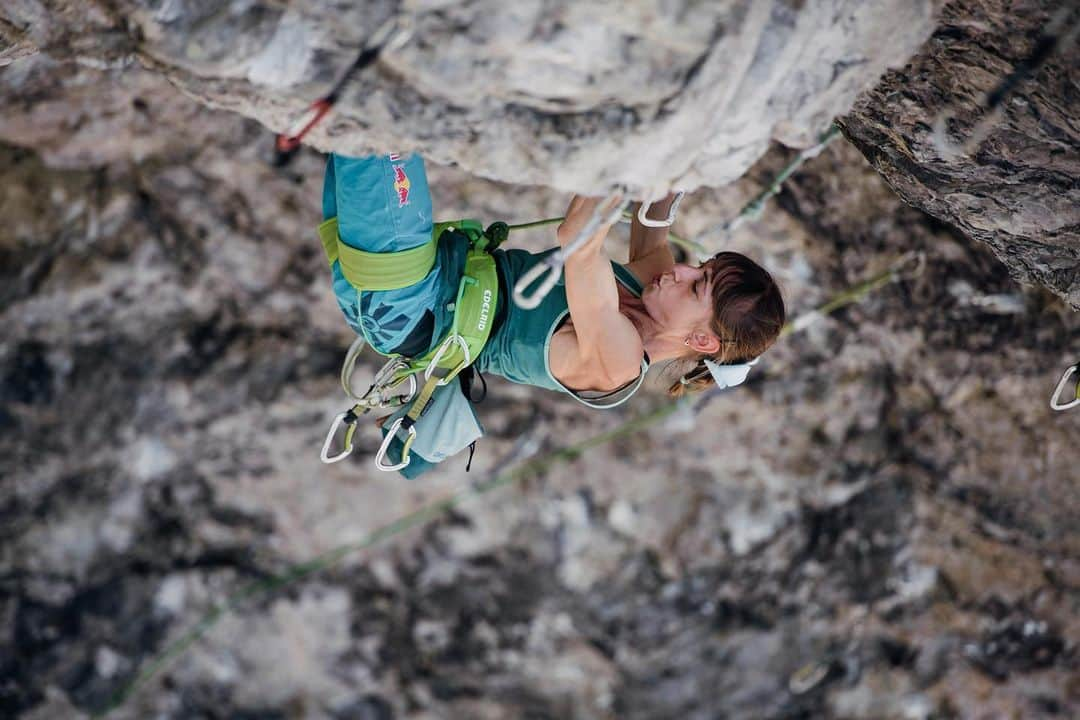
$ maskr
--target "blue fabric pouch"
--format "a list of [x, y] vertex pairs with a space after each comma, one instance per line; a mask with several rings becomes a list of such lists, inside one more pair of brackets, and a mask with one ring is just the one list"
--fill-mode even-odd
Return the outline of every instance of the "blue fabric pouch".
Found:
[[[415, 424], [416, 436], [411, 449], [409, 465], [399, 471], [405, 478], [412, 479], [427, 471], [443, 460], [461, 451], [483, 436], [484, 430], [477, 417], [472, 404], [463, 392], [460, 382], [455, 381], [436, 389], [426, 410]], [[405, 433], [400, 431], [387, 450], [386, 461], [395, 464], [400, 462]], [[405, 405], [383, 422], [383, 438], [396, 419], [405, 415], [409, 408]]]

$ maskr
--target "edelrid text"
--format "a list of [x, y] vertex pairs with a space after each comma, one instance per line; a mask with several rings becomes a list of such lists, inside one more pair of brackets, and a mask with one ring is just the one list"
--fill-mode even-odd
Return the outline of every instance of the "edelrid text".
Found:
[[492, 292], [491, 290], [485, 290], [483, 293], [479, 319], [478, 321], [477, 328], [480, 331], [484, 331], [486, 328], [491, 308]]

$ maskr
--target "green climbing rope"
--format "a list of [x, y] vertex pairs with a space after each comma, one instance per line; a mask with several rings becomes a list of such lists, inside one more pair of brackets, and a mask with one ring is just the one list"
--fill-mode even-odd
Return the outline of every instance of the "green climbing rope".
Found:
[[[718, 233], [726, 236], [744, 223], [757, 221], [763, 213], [768, 200], [780, 192], [784, 183], [808, 160], [818, 155], [833, 141], [841, 135], [841, 128], [833, 122], [828, 129], [820, 135], [815, 145], [800, 152], [776, 174], [762, 190], [741, 208], [734, 217], [702, 233], [693, 239], [686, 238], [673, 232], [668, 233], [669, 240], [695, 256], [701, 262], [715, 255], [700, 241], [706, 237]], [[561, 222], [565, 217], [557, 217], [509, 226], [511, 230], [534, 228]], [[631, 217], [627, 212], [624, 217]]]

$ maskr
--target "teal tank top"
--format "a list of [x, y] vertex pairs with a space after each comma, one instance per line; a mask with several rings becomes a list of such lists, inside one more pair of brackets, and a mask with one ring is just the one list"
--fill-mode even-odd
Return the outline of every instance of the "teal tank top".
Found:
[[[511, 381], [568, 393], [587, 405], [601, 408], [614, 407], [629, 398], [639, 387], [648, 368], [648, 360], [643, 358], [640, 376], [625, 386], [609, 393], [581, 393], [565, 387], [552, 376], [548, 361], [548, 354], [552, 335], [569, 314], [563, 275], [539, 305], [529, 310], [518, 307], [510, 296], [518, 279], [556, 248], [543, 253], [533, 254], [520, 249], [496, 250], [494, 254], [500, 274], [500, 292], [496, 317], [501, 319], [473, 366], [477, 371], [494, 373]], [[623, 266], [612, 262], [616, 280], [639, 298], [643, 289], [639, 280]]]

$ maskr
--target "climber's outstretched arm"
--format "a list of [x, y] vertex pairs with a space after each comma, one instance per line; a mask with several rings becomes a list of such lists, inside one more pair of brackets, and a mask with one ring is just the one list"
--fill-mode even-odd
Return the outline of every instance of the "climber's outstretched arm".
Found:
[[[603, 248], [603, 242], [611, 226], [603, 226], [567, 260], [564, 267], [567, 302], [573, 327], [573, 335], [569, 337], [559, 334], [554, 338], [549, 358], [553, 374], [565, 384], [579, 390], [611, 390], [638, 376], [642, 351], [641, 338], [634, 326], [620, 311], [617, 284], [611, 264]], [[558, 237], [561, 247], [571, 243], [603, 200], [575, 196], [558, 231]]]

